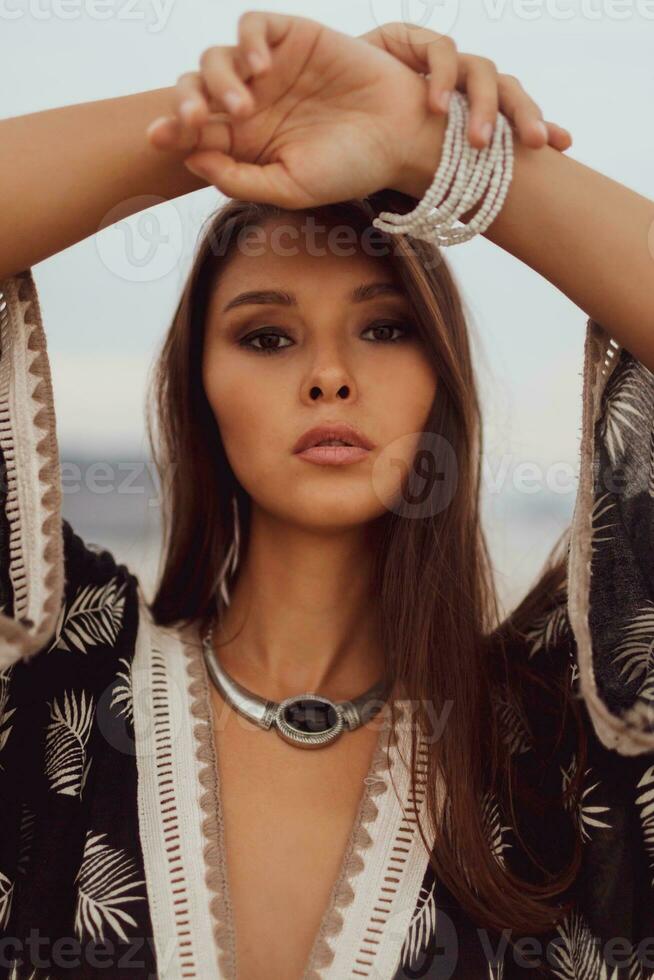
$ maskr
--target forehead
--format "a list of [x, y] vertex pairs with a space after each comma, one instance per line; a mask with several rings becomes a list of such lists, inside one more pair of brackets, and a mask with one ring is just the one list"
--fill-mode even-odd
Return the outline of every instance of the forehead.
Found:
[[368, 247], [354, 228], [338, 221], [327, 225], [310, 221], [307, 215], [290, 213], [279, 218], [268, 219], [264, 224], [245, 229], [233, 245], [221, 269], [213, 291], [212, 301], [223, 305], [238, 291], [271, 288], [284, 289], [295, 294], [299, 303], [350, 296], [355, 285], [371, 280], [392, 282], [403, 292], [402, 286], [390, 259], [383, 254], [378, 241]]

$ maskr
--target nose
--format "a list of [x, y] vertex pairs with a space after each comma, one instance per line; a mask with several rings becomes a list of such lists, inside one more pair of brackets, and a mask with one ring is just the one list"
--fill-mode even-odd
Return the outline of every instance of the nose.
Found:
[[[324, 388], [318, 385], [313, 385], [310, 390], [309, 395], [312, 400], [316, 400], [319, 398], [324, 397]], [[336, 391], [336, 397], [344, 399], [348, 397], [350, 390], [348, 384], [341, 384]]]
[[357, 392], [357, 387], [351, 365], [345, 351], [340, 350], [336, 341], [333, 348], [327, 351], [324, 350], [307, 365], [301, 381], [301, 400], [305, 403], [311, 403], [320, 400], [330, 402], [343, 399], [355, 400]]

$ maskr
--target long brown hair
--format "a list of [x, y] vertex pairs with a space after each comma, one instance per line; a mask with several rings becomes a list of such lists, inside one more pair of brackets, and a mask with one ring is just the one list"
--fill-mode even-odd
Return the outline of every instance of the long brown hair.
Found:
[[[566, 570], [564, 539], [553, 552], [540, 580], [513, 614], [503, 623], [480, 517], [482, 425], [466, 322], [458, 289], [443, 255], [434, 246], [407, 236], [390, 236], [371, 228], [372, 218], [382, 210], [408, 211], [418, 202], [399, 192], [384, 190], [369, 197], [306, 210], [319, 221], [343, 224], [386, 248], [385, 253], [413, 305], [425, 351], [434, 366], [440, 383], [425, 429], [451, 447], [457, 465], [456, 491], [445, 506], [431, 508], [424, 517], [408, 519], [400, 506], [381, 517], [375, 573], [388, 675], [400, 682], [416, 711], [411, 764], [414, 792], [417, 785], [417, 731], [430, 725], [423, 706], [429, 703], [439, 717], [448, 703], [452, 706], [444, 731], [428, 751], [425, 804], [433, 826], [438, 826], [437, 777], [447, 789], [446, 820], [433, 845], [428, 845], [435, 873], [476, 922], [488, 928], [528, 933], [544, 932], [563, 916], [570, 904], [547, 902], [572, 884], [579, 868], [581, 849], [578, 835], [568, 865], [552, 871], [533, 861], [544, 872], [541, 882], [516, 876], [489, 846], [480, 800], [490, 790], [512, 814], [520, 789], [514, 777], [511, 747], [503, 738], [493, 697], [498, 684], [517, 697], [536, 687], [547, 689], [561, 726], [571, 715], [576, 723], [581, 760], [577, 772], [583, 771], [584, 729], [565, 679], [533, 676], [520, 650], [530, 623], [560, 597]], [[210, 294], [241, 233], [285, 213], [276, 206], [231, 200], [208, 219], [178, 306], [161, 351], [151, 385], [157, 422], [149, 418], [149, 436], [163, 491], [163, 547], [159, 581], [150, 612], [163, 625], [205, 624], [215, 608], [216, 575], [230, 546], [233, 524], [231, 497], [237, 497], [243, 548], [248, 548], [249, 498], [230, 467], [202, 382], [201, 362], [205, 319]], [[417, 499], [424, 482], [414, 471], [408, 476], [407, 499]], [[462, 856], [473, 877], [462, 872]], [[574, 778], [568, 792], [579, 788]]]

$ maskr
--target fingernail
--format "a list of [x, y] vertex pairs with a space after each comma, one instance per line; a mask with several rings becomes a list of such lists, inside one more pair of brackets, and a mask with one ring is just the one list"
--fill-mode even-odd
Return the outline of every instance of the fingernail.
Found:
[[167, 122], [169, 117], [161, 116], [154, 119], [148, 126], [146, 131], [148, 134], [152, 130], [156, 128], [164, 122]]
[[548, 132], [544, 122], [538, 120], [535, 124], [535, 129], [546, 141], [548, 138]]
[[194, 162], [187, 160], [183, 162], [186, 168], [200, 178], [207, 179], [208, 175], [206, 170], [200, 162]]
[[491, 122], [486, 122], [481, 126], [480, 133], [482, 139], [485, 144], [489, 142], [493, 132], [493, 126]]
[[437, 103], [438, 107], [444, 112], [446, 112], [448, 108], [451, 98], [451, 92], [446, 90], [441, 93], [438, 98]]
[[180, 108], [180, 113], [187, 118], [192, 115], [195, 109], [198, 104], [196, 100], [192, 99], [186, 99], [181, 103]]
[[225, 93], [223, 97], [225, 104], [230, 112], [236, 112], [242, 104], [242, 99], [241, 94], [233, 90], [230, 90]]
[[267, 66], [266, 62], [261, 54], [256, 51], [251, 51], [248, 55], [249, 62], [254, 72], [257, 73], [264, 70]]

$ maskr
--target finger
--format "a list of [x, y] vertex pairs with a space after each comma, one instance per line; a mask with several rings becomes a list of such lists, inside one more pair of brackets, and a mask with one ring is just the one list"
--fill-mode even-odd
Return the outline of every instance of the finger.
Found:
[[184, 161], [187, 168], [193, 173], [206, 180], [227, 196], [233, 199], [247, 200], [257, 203], [271, 203], [290, 210], [304, 206], [304, 201], [298, 201], [297, 186], [292, 182], [283, 164], [278, 162], [262, 166], [238, 161], [227, 154], [219, 151], [192, 154]]
[[536, 103], [525, 91], [518, 79], [511, 75], [501, 74], [498, 80], [498, 85], [501, 111], [513, 122], [521, 142], [533, 148], [540, 148], [548, 144], [549, 134], [543, 118], [541, 109]]
[[456, 85], [458, 56], [455, 41], [450, 37], [428, 29], [402, 22], [391, 22], [360, 36], [363, 40], [386, 51], [415, 71], [429, 74], [429, 106], [437, 111], [443, 112], [447, 111], [451, 92]]
[[146, 131], [148, 140], [156, 149], [167, 150], [179, 149], [188, 151], [196, 148], [200, 135], [201, 129], [209, 117], [208, 97], [199, 73], [189, 73], [182, 74], [178, 79], [175, 91], [176, 115], [169, 117], [160, 117], [152, 122]]
[[553, 122], [545, 121], [548, 132], [548, 143], [554, 148], [562, 152], [570, 148], [573, 142], [572, 137], [569, 131]]
[[200, 62], [202, 78], [210, 97], [223, 107], [233, 116], [238, 117], [248, 116], [254, 107], [254, 97], [243, 79], [252, 72], [245, 66], [237, 48], [220, 47], [215, 46], [205, 50], [201, 55]]
[[217, 151], [231, 155], [233, 143], [233, 128], [228, 114], [224, 113], [211, 117], [201, 130], [199, 140], [192, 154], [197, 158], [200, 153], [206, 153], [210, 151]]
[[198, 138], [196, 133], [194, 141], [189, 142], [187, 146], [179, 145], [183, 140], [183, 128], [177, 116], [161, 116], [154, 120], [146, 129], [146, 135], [150, 144], [157, 149], [162, 150], [186, 149], [190, 150], [194, 149]]
[[429, 105], [435, 111], [444, 113], [448, 110], [452, 92], [456, 86], [458, 70], [458, 54], [455, 43], [449, 38], [443, 36], [430, 43], [427, 49], [427, 55], [430, 67], [429, 72]]
[[169, 149], [169, 142], [171, 138], [166, 128], [175, 121], [170, 117], [161, 116], [156, 118], [150, 123], [146, 129], [146, 136], [149, 143], [154, 147], [158, 149]]
[[275, 46], [285, 37], [290, 25], [291, 18], [285, 15], [248, 11], [240, 16], [238, 23], [239, 46], [250, 69], [256, 75], [263, 73], [272, 66], [271, 46]]
[[[294, 25], [307, 18], [274, 13], [248, 11], [241, 15], [238, 22], [238, 45], [231, 49], [222, 49], [232, 52], [232, 66], [237, 77], [244, 83], [248, 82], [256, 76], [269, 70], [273, 63], [273, 51], [287, 36]], [[248, 99], [252, 105], [254, 101], [251, 90], [242, 88], [236, 93], [244, 104], [238, 107], [235, 97], [229, 97], [234, 106], [232, 111], [247, 114], [249, 108]]]
[[277, 14], [252, 10], [248, 10], [238, 18], [238, 30], [239, 46], [251, 71], [256, 75], [268, 70], [272, 65], [272, 49], [282, 42], [295, 22], [304, 19], [303, 17], [291, 17], [286, 14]]
[[210, 97], [201, 74], [197, 72], [188, 72], [179, 76], [176, 87], [177, 112], [181, 121], [185, 126], [194, 127], [201, 127], [207, 121], [210, 111], [209, 105]]
[[464, 85], [470, 108], [468, 127], [468, 140], [472, 146], [482, 150], [489, 143], [496, 123], [499, 106], [498, 75], [495, 64], [488, 59], [473, 55], [459, 54], [459, 73], [457, 82]]

